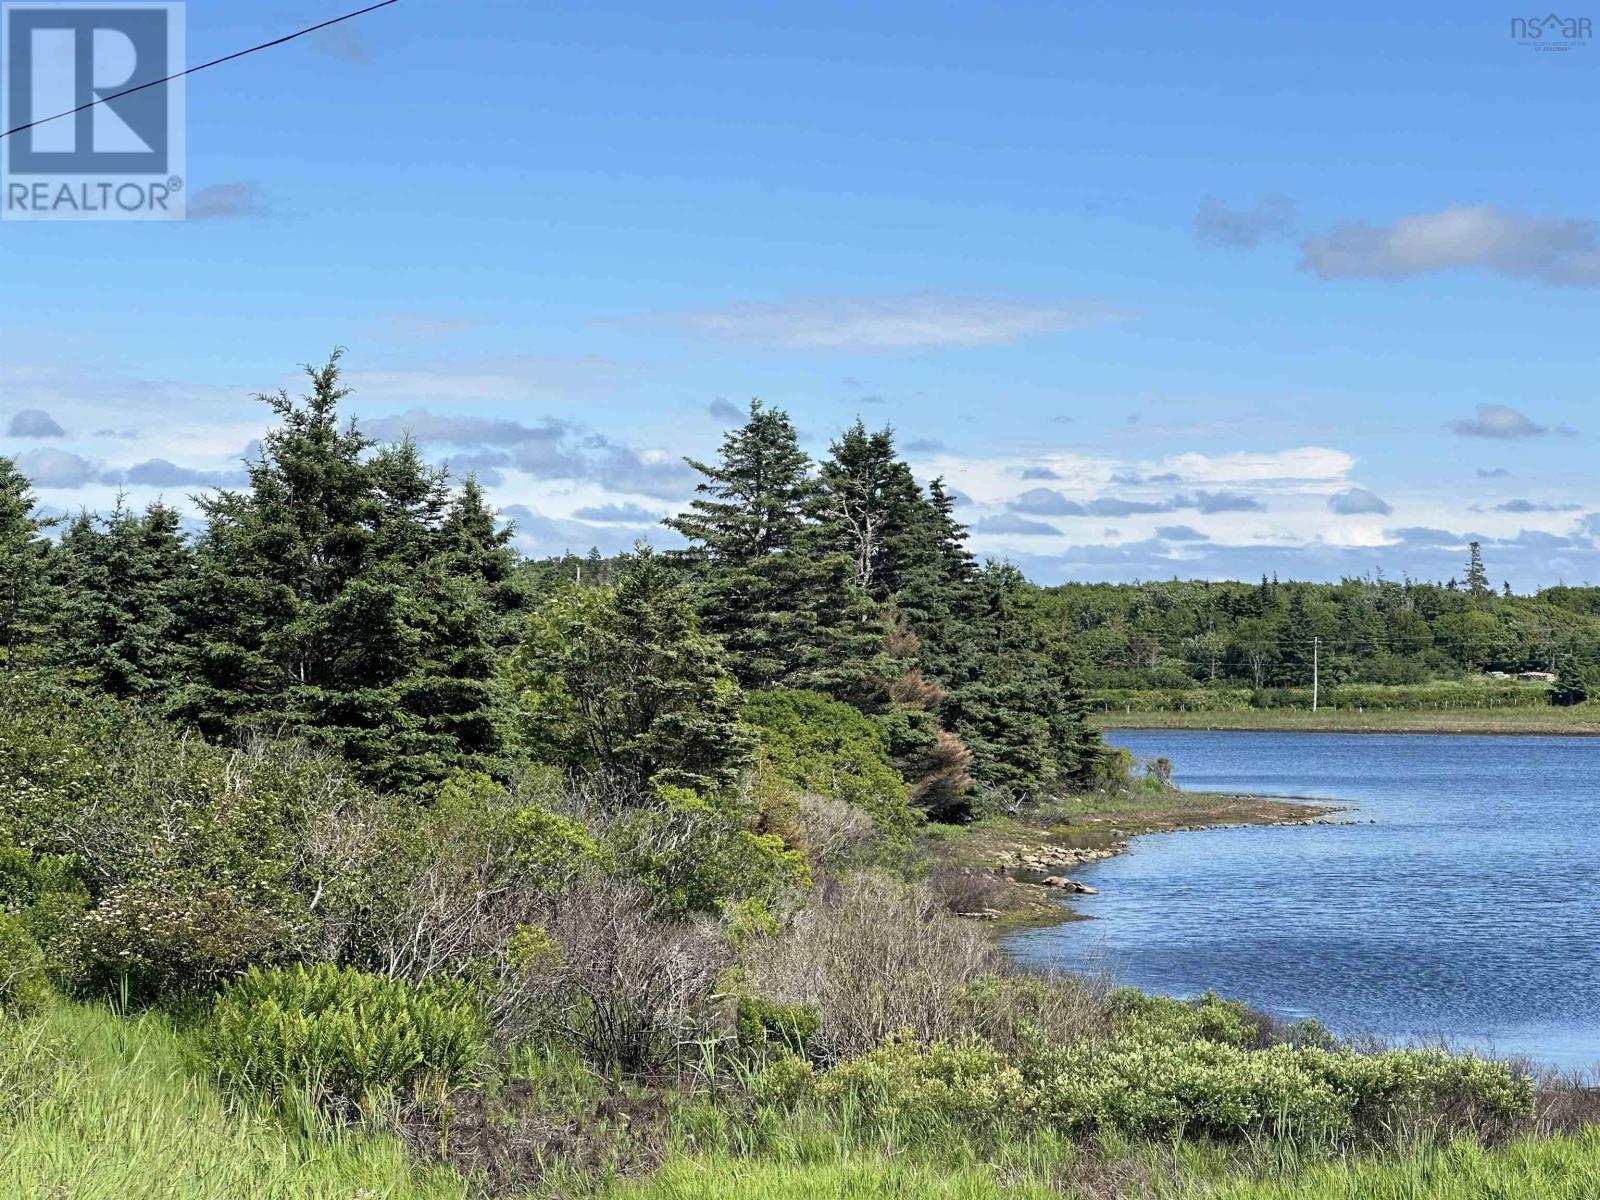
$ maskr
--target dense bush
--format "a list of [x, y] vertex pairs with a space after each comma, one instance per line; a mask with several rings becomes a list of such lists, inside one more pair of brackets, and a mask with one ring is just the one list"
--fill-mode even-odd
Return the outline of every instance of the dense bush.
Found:
[[0, 886], [48, 943], [55, 969], [92, 980], [124, 979], [154, 989], [211, 985], [248, 965], [296, 957], [333, 960], [350, 952], [405, 859], [396, 849], [410, 823], [406, 807], [381, 799], [354, 781], [339, 762], [290, 742], [257, 741], [241, 751], [218, 748], [129, 706], [107, 701], [73, 701], [22, 684], [0, 697], [0, 845]]
[[919, 819], [909, 803], [907, 785], [890, 758], [888, 737], [880, 726], [852, 706], [812, 691], [758, 691], [747, 698], [742, 716], [760, 735], [758, 755], [764, 766], [777, 777], [801, 791], [844, 801], [869, 813], [888, 851], [902, 849]]
[[844, 801], [806, 792], [795, 799], [794, 821], [798, 843], [803, 846], [809, 861], [825, 874], [838, 874], [869, 861], [880, 853], [881, 843], [876, 826], [867, 812]]
[[980, 1039], [918, 1047], [909, 1037], [895, 1038], [861, 1056], [821, 1072], [797, 1058], [778, 1063], [758, 1079], [756, 1094], [766, 1100], [845, 1105], [870, 1120], [936, 1132], [951, 1125], [986, 1136], [1049, 1128], [1077, 1138], [1105, 1134], [1164, 1139], [1182, 1135], [1234, 1139], [1265, 1133], [1312, 1146], [1355, 1140], [1374, 1142], [1397, 1136], [1408, 1121], [1450, 1121], [1465, 1129], [1495, 1129], [1531, 1112], [1531, 1085], [1504, 1065], [1431, 1051], [1395, 1051], [1373, 1055], [1280, 1044], [1256, 1051], [1206, 1039], [1164, 1035], [1148, 1029], [1140, 1034], [1039, 1046], [1008, 1056]]
[[615, 586], [562, 585], [535, 610], [506, 672], [517, 694], [525, 740], [541, 761], [560, 762], [578, 769], [599, 768], [641, 790], [654, 782], [709, 793], [731, 789], [748, 759], [748, 734], [737, 722], [741, 691], [726, 667], [720, 642], [702, 630], [680, 574], [643, 545], [617, 568]]
[[803, 1004], [782, 1004], [756, 996], [746, 995], [739, 998], [735, 1019], [735, 1031], [740, 1044], [748, 1048], [780, 1047], [796, 1054], [805, 1055], [820, 1023], [820, 1018], [814, 1006]]
[[307, 1088], [320, 1099], [340, 1105], [356, 1104], [381, 1089], [447, 1088], [464, 1080], [482, 1061], [486, 1047], [485, 1020], [463, 988], [432, 984], [421, 987], [327, 964], [270, 970], [252, 969], [224, 988], [201, 1035], [203, 1046], [220, 1079], [231, 1087], [272, 1095]]
[[40, 948], [16, 916], [0, 911], [0, 1013], [26, 1017], [40, 1011], [49, 1000], [51, 990], [47, 980], [45, 958]]
[[619, 872], [644, 884], [667, 910], [679, 914], [716, 911], [720, 902], [748, 898], [771, 900], [810, 881], [803, 855], [786, 848], [777, 835], [756, 833], [749, 827], [751, 819], [731, 802], [706, 799], [684, 788], [660, 787], [652, 802], [614, 817], [607, 825], [604, 838]]
[[1209, 993], [1193, 1001], [1142, 993], [1134, 989], [1120, 989], [1108, 998], [1109, 1018], [1118, 1033], [1136, 1037], [1184, 1040], [1200, 1039], [1242, 1048], [1267, 1044], [1270, 1039], [1263, 1025], [1263, 1018], [1240, 1002], [1226, 1000]]
[[690, 1053], [701, 1038], [711, 1035], [720, 1020], [712, 1001], [716, 983], [730, 960], [727, 945], [707, 923], [662, 918], [660, 905], [648, 890], [632, 882], [593, 876], [579, 882], [552, 910], [547, 928], [526, 931], [517, 964], [523, 973], [521, 993], [525, 1029], [557, 1035], [575, 1046], [594, 1064], [644, 1076], [668, 1069]]
[[0, 914], [11, 913], [20, 928], [41, 948], [49, 947], [51, 953], [45, 956], [47, 971], [56, 982], [68, 985], [82, 973], [81, 935], [83, 915], [89, 903], [88, 892], [78, 873], [76, 861], [69, 855], [36, 855], [7, 842], [0, 832]]

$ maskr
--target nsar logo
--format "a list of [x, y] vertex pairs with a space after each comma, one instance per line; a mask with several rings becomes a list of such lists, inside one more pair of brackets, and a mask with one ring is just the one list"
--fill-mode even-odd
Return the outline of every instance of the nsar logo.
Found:
[[1512, 18], [1510, 33], [1512, 39], [1521, 45], [1535, 50], [1560, 52], [1587, 45], [1593, 34], [1591, 18], [1585, 17], [1564, 17], [1554, 13], [1542, 16]]

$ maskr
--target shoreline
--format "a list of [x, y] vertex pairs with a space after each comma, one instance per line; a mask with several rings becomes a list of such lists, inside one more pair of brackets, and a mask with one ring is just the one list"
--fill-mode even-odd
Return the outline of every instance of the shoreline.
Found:
[[993, 922], [998, 933], [1092, 918], [1071, 907], [1070, 896], [1099, 892], [1071, 876], [1075, 869], [1099, 863], [1128, 852], [1135, 838], [1156, 834], [1273, 826], [1353, 826], [1363, 822], [1335, 817], [1350, 807], [1312, 799], [1176, 791], [1160, 799], [1110, 812], [1086, 802], [1082, 813], [1055, 813], [1035, 819], [1012, 818], [967, 826], [950, 842], [943, 857], [947, 865], [971, 874], [985, 874], [1003, 890], [1003, 906], [988, 904], [956, 914], [967, 918]]

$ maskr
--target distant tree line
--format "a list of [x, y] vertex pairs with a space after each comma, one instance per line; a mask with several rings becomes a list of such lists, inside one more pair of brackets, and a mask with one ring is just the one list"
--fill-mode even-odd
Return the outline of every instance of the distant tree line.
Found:
[[1315, 662], [1321, 684], [1417, 684], [1499, 672], [1510, 674], [1533, 670], [1589, 679], [1600, 671], [1600, 588], [1556, 586], [1526, 596], [1490, 587], [1478, 544], [1471, 544], [1462, 579], [1439, 583], [1374, 576], [1324, 584], [1263, 579], [1258, 583], [1171, 581], [1128, 585], [1071, 583], [1044, 590], [1037, 605], [1045, 634], [1071, 643], [1079, 657], [1083, 682], [1088, 688], [1309, 687]]

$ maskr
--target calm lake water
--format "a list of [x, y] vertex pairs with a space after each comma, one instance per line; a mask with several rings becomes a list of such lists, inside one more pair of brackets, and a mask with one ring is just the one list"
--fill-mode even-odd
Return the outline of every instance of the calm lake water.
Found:
[[1135, 838], [1129, 853], [1077, 873], [1101, 895], [1075, 898], [1075, 906], [1095, 920], [1018, 933], [1008, 943], [1020, 959], [1042, 965], [1108, 970], [1118, 982], [1183, 997], [1211, 989], [1290, 1018], [1316, 1016], [1341, 1034], [1373, 1033], [1390, 1038], [1445, 1038], [1569, 1067], [1600, 1066], [1600, 739], [1115, 731], [1106, 738], [1140, 756], [1166, 755], [1175, 762], [1177, 783], [1192, 790], [1326, 798], [1349, 806], [1359, 825], [1214, 830]]

